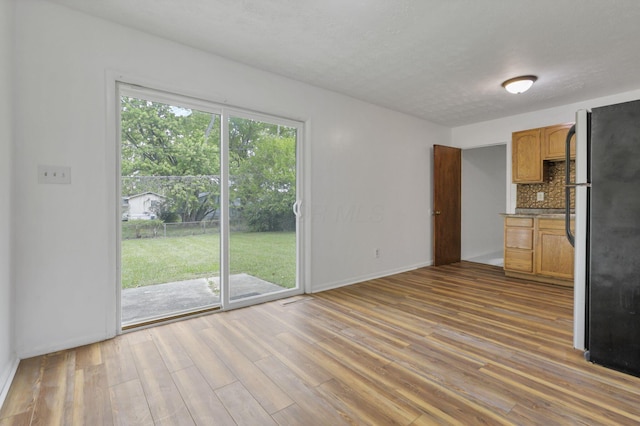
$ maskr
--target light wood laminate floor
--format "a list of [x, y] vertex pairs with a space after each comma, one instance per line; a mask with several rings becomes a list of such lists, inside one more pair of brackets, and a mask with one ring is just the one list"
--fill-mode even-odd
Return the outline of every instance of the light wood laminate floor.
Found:
[[340, 425], [344, 424], [399, 425], [445, 424], [591, 425], [640, 424], [640, 379], [587, 363], [580, 352], [572, 349], [572, 289], [506, 278], [499, 267], [464, 262], [442, 267], [430, 267], [317, 294], [297, 297], [228, 312], [222, 312], [125, 334], [111, 340], [22, 361], [0, 416], [0, 425], [59, 424], [95, 425], [110, 424], [135, 425], [168, 424], [231, 425]]

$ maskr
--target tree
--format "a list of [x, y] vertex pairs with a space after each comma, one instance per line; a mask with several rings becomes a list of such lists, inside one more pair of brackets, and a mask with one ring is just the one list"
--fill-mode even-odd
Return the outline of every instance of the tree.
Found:
[[[214, 214], [219, 205], [220, 187], [220, 117], [213, 114], [125, 96], [121, 100], [122, 158], [122, 193], [129, 195], [149, 191], [165, 196], [167, 201], [154, 212], [165, 221], [172, 221], [177, 214], [183, 222], [199, 221]], [[295, 218], [291, 210], [295, 197], [295, 164], [296, 129], [244, 118], [231, 118], [229, 124], [229, 172], [231, 177], [233, 208], [248, 221], [249, 228], [256, 231], [295, 230]]]
[[216, 211], [219, 205], [220, 123], [219, 115], [123, 96], [121, 102], [122, 154], [121, 168], [122, 172], [122, 193], [130, 195], [147, 191], [156, 192], [167, 197], [167, 203], [159, 208], [158, 215], [168, 217], [173, 213], [178, 214], [183, 222], [199, 221]]
[[229, 137], [230, 167], [233, 172], [234, 167], [239, 167], [242, 162], [249, 157], [254, 150], [256, 144], [261, 138], [270, 136], [296, 138], [296, 129], [291, 127], [277, 125], [250, 119], [231, 117], [229, 124]]
[[233, 184], [232, 193], [240, 203], [240, 210], [252, 231], [282, 231], [295, 230], [295, 216], [292, 210], [292, 206], [296, 199], [296, 144], [295, 137], [281, 137], [263, 133], [260, 137], [258, 142], [254, 144], [251, 152], [238, 168], [238, 173], [232, 177]]

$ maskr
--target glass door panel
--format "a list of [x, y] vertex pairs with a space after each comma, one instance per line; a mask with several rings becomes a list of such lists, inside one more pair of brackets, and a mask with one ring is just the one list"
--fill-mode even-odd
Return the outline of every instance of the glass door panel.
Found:
[[294, 208], [297, 198], [297, 162], [296, 157], [298, 128], [249, 118], [231, 117], [228, 122], [229, 228], [229, 300], [233, 302], [255, 298], [260, 299], [273, 294], [298, 290], [297, 269], [297, 219]]
[[164, 318], [220, 307], [220, 115], [192, 108], [174, 101], [160, 102], [153, 100], [153, 91], [147, 97], [121, 89], [120, 122], [121, 133], [120, 184], [122, 218], [120, 251], [121, 279], [121, 324], [125, 328]]

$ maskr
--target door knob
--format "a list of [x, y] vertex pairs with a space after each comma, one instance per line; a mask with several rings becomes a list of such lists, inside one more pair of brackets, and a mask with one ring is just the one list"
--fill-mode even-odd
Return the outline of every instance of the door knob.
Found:
[[442, 213], [439, 211], [435, 211], [434, 210], [433, 215], [439, 215]]

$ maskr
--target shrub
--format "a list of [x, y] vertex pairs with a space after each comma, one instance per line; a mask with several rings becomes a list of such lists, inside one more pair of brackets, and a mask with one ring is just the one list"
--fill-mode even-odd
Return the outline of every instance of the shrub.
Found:
[[122, 239], [149, 238], [157, 237], [163, 228], [163, 222], [157, 218], [152, 220], [130, 220], [126, 222], [122, 222]]

